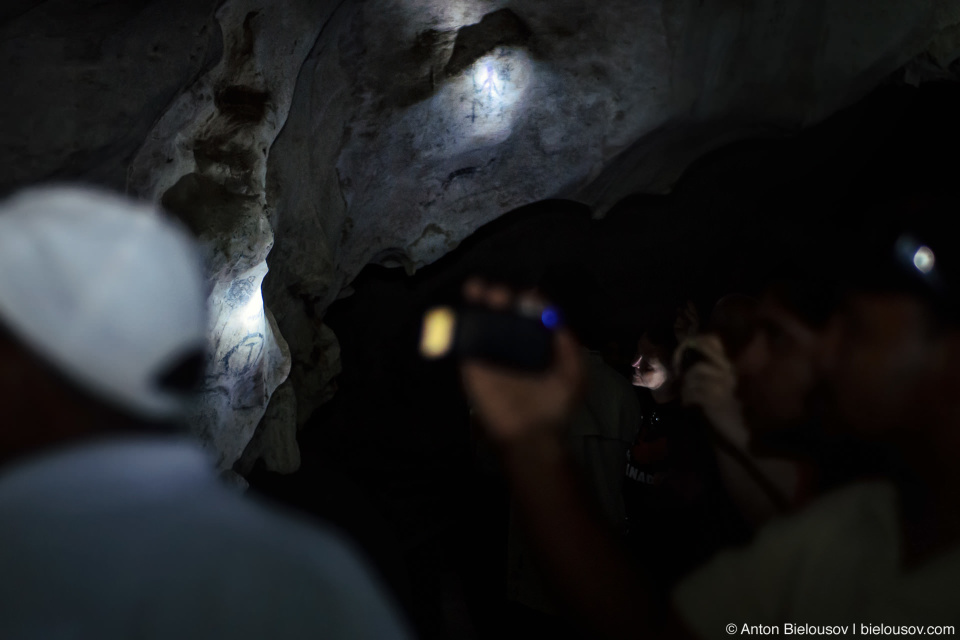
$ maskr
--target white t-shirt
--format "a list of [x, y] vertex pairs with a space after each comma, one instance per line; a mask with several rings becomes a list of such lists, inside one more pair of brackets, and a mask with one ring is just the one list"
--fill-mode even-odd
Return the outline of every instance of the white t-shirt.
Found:
[[765, 625], [776, 628], [777, 635], [798, 635], [797, 625], [846, 626], [845, 636], [862, 635], [877, 625], [901, 626], [960, 625], [960, 548], [955, 548], [917, 566], [904, 569], [901, 558], [902, 538], [898, 515], [899, 499], [895, 487], [884, 482], [859, 483], [828, 496], [798, 515], [773, 522], [762, 530], [753, 544], [741, 550], [725, 552], [682, 583], [674, 592], [674, 605], [688, 628], [703, 638], [719, 638], [760, 633], [748, 626]]
[[205, 454], [190, 443], [166, 438], [110, 441], [65, 449], [0, 470], [0, 635], [5, 640], [111, 639], [182, 639], [407, 638], [407, 632], [397, 612], [350, 545], [330, 531], [300, 523], [260, 506], [219, 482]]

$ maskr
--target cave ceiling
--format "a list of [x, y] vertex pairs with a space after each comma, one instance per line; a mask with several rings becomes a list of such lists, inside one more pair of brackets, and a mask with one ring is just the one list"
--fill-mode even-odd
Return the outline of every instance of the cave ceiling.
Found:
[[582, 202], [598, 217], [631, 193], [667, 193], [692, 161], [734, 140], [794, 133], [854, 103], [896, 72], [924, 60], [924, 74], [947, 69], [960, 54], [960, 0], [771, 0], [767, 2], [692, 0], [551, 0], [381, 0], [326, 2], [290, 0], [19, 1], [0, 8], [0, 62], [3, 72], [1, 192], [43, 181], [81, 180], [105, 185], [163, 204], [196, 233], [206, 256], [210, 291], [210, 352], [205, 393], [192, 421], [225, 470], [235, 463], [260, 424], [259, 446], [273, 468], [289, 471], [297, 467], [295, 428], [332, 393], [340, 359], [336, 337], [322, 322], [325, 311], [368, 263], [400, 267], [411, 273], [448, 253], [479, 227], [522, 205], [557, 197]]

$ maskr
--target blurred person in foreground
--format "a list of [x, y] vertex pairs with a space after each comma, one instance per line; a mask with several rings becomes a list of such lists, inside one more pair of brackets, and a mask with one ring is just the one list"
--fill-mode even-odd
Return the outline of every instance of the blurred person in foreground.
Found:
[[[624, 462], [624, 452], [629, 448], [640, 421], [640, 409], [634, 390], [626, 379], [606, 363], [599, 350], [611, 332], [607, 321], [615, 304], [614, 298], [605, 292], [599, 280], [580, 263], [571, 261], [551, 264], [539, 279], [537, 290], [545, 292], [563, 311], [566, 326], [576, 333], [584, 363], [584, 392], [581, 404], [566, 422], [562, 438], [567, 451], [583, 478], [586, 494], [596, 515], [612, 530], [620, 533], [624, 527], [625, 513], [622, 491]], [[563, 602], [557, 602], [537, 565], [537, 558], [524, 538], [515, 508], [511, 508], [508, 538], [507, 579], [507, 598], [513, 602], [510, 637], [526, 637], [532, 634], [547, 634], [554, 638], [583, 637], [565, 620]]]
[[722, 477], [742, 513], [757, 528], [776, 516], [796, 510], [819, 496], [852, 482], [888, 474], [896, 463], [892, 461], [888, 447], [843, 431], [825, 432], [823, 417], [823, 380], [818, 361], [828, 326], [840, 303], [841, 287], [828, 259], [818, 266], [797, 267], [801, 260], [788, 258], [760, 299], [753, 302], [742, 296], [728, 296], [718, 302], [705, 333], [694, 337], [678, 348], [677, 361], [683, 360], [691, 348], [701, 359], [681, 373], [683, 402], [700, 410], [713, 428]]
[[[883, 230], [868, 237], [862, 257], [847, 272], [849, 295], [823, 331], [816, 374], [822, 378], [822, 422], [817, 432], [795, 438], [811, 443], [818, 437], [828, 446], [859, 441], [887, 454], [883, 475], [834, 490], [795, 518], [776, 523], [763, 532], [751, 550], [719, 559], [678, 591], [675, 601], [691, 628], [702, 634], [712, 633], [717, 620], [749, 616], [760, 623], [789, 619], [820, 624], [869, 623], [897, 625], [956, 625], [960, 618], [960, 473], [953, 459], [960, 443], [960, 398], [956, 392], [960, 378], [960, 294], [960, 246], [949, 232], [957, 201], [954, 197], [921, 197], [874, 207], [874, 225]], [[892, 225], [878, 225], [882, 218], [892, 219]]]
[[402, 638], [407, 636], [394, 608], [350, 545], [329, 530], [302, 524], [252, 502], [220, 483], [210, 458], [175, 426], [184, 416], [192, 384], [201, 372], [206, 335], [205, 292], [199, 252], [184, 230], [150, 206], [87, 188], [48, 187], [24, 191], [0, 204], [0, 394], [4, 412], [0, 428], [0, 636], [6, 640], [68, 638]]
[[805, 428], [814, 415], [810, 403], [818, 381], [815, 374], [816, 346], [836, 303], [826, 284], [809, 278], [779, 279], [760, 300], [737, 293], [724, 296], [715, 305], [704, 332], [685, 341], [677, 350], [674, 362], [682, 381], [680, 393], [684, 404], [699, 410], [710, 425], [717, 446], [716, 453], [723, 481], [741, 514], [755, 528], [804, 502], [811, 491], [812, 462], [801, 465], [794, 459], [798, 453], [788, 442], [783, 447], [752, 438], [744, 417], [744, 403], [750, 411], [749, 420], [757, 432], [779, 434]]
[[[905, 213], [901, 206], [895, 217], [917, 223], [922, 212], [931, 226], [911, 233], [903, 223], [890, 241], [876, 241], [877, 253], [865, 253], [859, 269], [871, 278], [855, 278], [847, 303], [833, 319], [814, 349], [814, 377], [824, 381], [825, 415], [823, 434], [851, 434], [862, 440], [888, 446], [904, 461], [900, 471], [877, 480], [853, 483], [819, 499], [798, 514], [770, 523], [747, 548], [721, 553], [675, 588], [667, 623], [658, 625], [650, 581], [642, 566], [632, 567], [615, 539], [589, 516], [575, 473], [555, 435], [577, 402], [583, 372], [574, 338], [562, 329], [555, 334], [555, 364], [543, 375], [523, 375], [468, 360], [462, 368], [465, 385], [499, 445], [527, 526], [551, 572], [556, 587], [583, 623], [605, 637], [637, 638], [655, 635], [722, 638], [749, 632], [749, 625], [803, 625], [806, 634], [853, 634], [851, 627], [886, 625], [902, 634], [908, 625], [957, 627], [960, 618], [960, 469], [953, 460], [960, 447], [960, 337], [960, 250], [941, 226], [956, 203], [940, 201]], [[466, 298], [494, 306], [510, 305], [510, 291], [476, 281], [465, 287]], [[745, 415], [751, 416], [750, 397], [745, 396]]]

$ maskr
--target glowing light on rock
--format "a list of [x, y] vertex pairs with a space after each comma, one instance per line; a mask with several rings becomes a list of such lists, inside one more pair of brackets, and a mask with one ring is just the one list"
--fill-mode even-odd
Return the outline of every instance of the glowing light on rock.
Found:
[[[256, 415], [268, 398], [268, 393], [272, 391], [269, 378], [276, 356], [270, 347], [275, 335], [263, 303], [261, 284], [267, 270], [266, 264], [262, 263], [239, 275], [228, 284], [224, 283], [214, 289], [210, 296], [213, 343], [210, 348], [214, 358], [214, 365], [208, 375], [208, 385], [222, 393], [219, 419], [242, 417], [249, 413]], [[227, 452], [238, 458], [242, 450]], [[244, 446], [248, 437], [241, 441]]]
[[520, 50], [501, 48], [477, 60], [472, 67], [472, 73], [466, 74], [464, 90], [461, 103], [464, 108], [461, 115], [466, 122], [468, 130], [472, 128], [476, 134], [483, 135], [495, 134], [510, 129], [516, 114], [516, 109], [525, 90], [528, 80], [530, 62], [525, 52]]
[[[458, 75], [446, 81], [432, 98], [420, 103], [404, 114], [405, 127], [424, 133], [414, 139], [415, 150], [422, 162], [434, 157], [450, 158], [459, 154], [502, 143], [510, 137], [526, 107], [535, 76], [535, 62], [524, 48], [498, 47], [480, 58]], [[436, 132], [444, 132], [442, 137], [437, 137]]]
[[262, 330], [264, 322], [264, 310], [262, 294], [259, 288], [250, 296], [250, 298], [237, 312], [240, 320], [245, 326], [248, 331], [258, 330]]
[[475, 92], [479, 94], [485, 94], [485, 98], [489, 100], [502, 99], [504, 95], [505, 82], [500, 76], [499, 72], [494, 68], [492, 62], [488, 62], [478, 66], [474, 76], [474, 82]]
[[490, 74], [490, 70], [488, 66], [484, 65], [485, 66], [480, 67], [475, 74], [475, 83], [482, 85], [486, 83], [488, 79]]
[[497, 143], [507, 139], [512, 132], [514, 124], [524, 105], [524, 98], [531, 81], [533, 64], [526, 50], [501, 47], [480, 58], [450, 87], [455, 104], [452, 114], [455, 120], [455, 130], [461, 133], [464, 142], [471, 145]]

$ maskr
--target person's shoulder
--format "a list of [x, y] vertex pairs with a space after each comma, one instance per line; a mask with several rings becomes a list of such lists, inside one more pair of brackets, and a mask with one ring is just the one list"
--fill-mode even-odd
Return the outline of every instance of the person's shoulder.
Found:
[[331, 549], [335, 557], [352, 553], [352, 544], [334, 528], [319, 519], [311, 520], [262, 499], [246, 495], [224, 485], [205, 497], [211, 508], [204, 513], [200, 526], [207, 526], [225, 539], [230, 539], [236, 544], [253, 546], [259, 549], [261, 557], [265, 555], [274, 556], [273, 562], [286, 556], [295, 556], [301, 563], [312, 555]]
[[[1, 535], [9, 551], [0, 560], [15, 583], [43, 585], [45, 611], [80, 609], [90, 619], [109, 614], [120, 625], [141, 625], [148, 620], [154, 637], [194, 638], [203, 634], [189, 625], [202, 617], [217, 637], [263, 637], [394, 638], [407, 636], [402, 618], [357, 547], [331, 527], [297, 518], [269, 505], [260, 503], [223, 484], [207, 466], [207, 459], [193, 448], [143, 443], [90, 447], [36, 460], [4, 478], [0, 493], [0, 511], [18, 524]], [[36, 567], [67, 567], [46, 575]], [[31, 500], [41, 500], [42, 509], [30, 509]], [[148, 602], [142, 609], [131, 606], [131, 601]]]
[[865, 482], [848, 486], [823, 497], [800, 512], [773, 520], [762, 529], [748, 546], [720, 553], [706, 565], [683, 581], [673, 593], [673, 603], [682, 619], [703, 637], [723, 637], [724, 624], [734, 620], [773, 624], [782, 622], [785, 612], [797, 611], [797, 598], [809, 593], [829, 590], [835, 593], [846, 593], [859, 588], [857, 581], [868, 566], [885, 563], [896, 554], [896, 496], [894, 486], [880, 482]]
[[896, 491], [892, 484], [880, 481], [854, 483], [825, 494], [799, 511], [773, 519], [759, 531], [751, 547], [760, 553], [764, 549], [777, 549], [783, 552], [793, 547], [798, 552], [814, 552], [819, 544], [834, 545], [842, 540], [853, 540], [865, 531], [872, 532], [870, 537], [875, 538], [881, 533], [894, 531], [896, 524]]
[[[896, 516], [897, 494], [893, 483], [878, 480], [856, 482], [834, 490], [816, 500], [792, 518], [795, 522], [806, 523], [821, 527], [825, 521], [835, 522], [841, 525], [858, 522], [866, 518], [874, 519], [879, 518], [892, 521]], [[792, 519], [788, 517], [784, 520], [788, 522]]]
[[[213, 563], [231, 575], [242, 570], [244, 580], [256, 585], [269, 585], [269, 607], [275, 611], [269, 615], [297, 638], [298, 622], [302, 628], [324, 629], [332, 637], [397, 638], [406, 637], [406, 627], [396, 606], [359, 548], [336, 529], [320, 521], [306, 520], [266, 503], [227, 491], [218, 498], [216, 513], [205, 524], [220, 560]], [[234, 566], [238, 561], [242, 563], [240, 570]]]
[[615, 389], [619, 391], [628, 390], [632, 388], [628, 381], [612, 367], [607, 362], [599, 352], [583, 349], [587, 370], [588, 384], [596, 382], [603, 386], [603, 388]]
[[821, 554], [825, 548], [840, 548], [846, 545], [855, 545], [867, 538], [879, 542], [890, 541], [886, 534], [895, 535], [896, 519], [896, 495], [894, 486], [884, 482], [865, 482], [853, 484], [830, 493], [797, 513], [774, 519], [760, 530], [750, 545], [720, 554], [714, 561], [734, 562], [747, 566], [768, 565], [771, 558], [790, 563], [799, 558]]
[[626, 379], [609, 365], [599, 353], [583, 349], [586, 365], [586, 387], [582, 405], [579, 411], [573, 416], [571, 433], [575, 435], [592, 435], [610, 438], [628, 440], [632, 437], [632, 431], [640, 419], [641, 411], [634, 389]]

